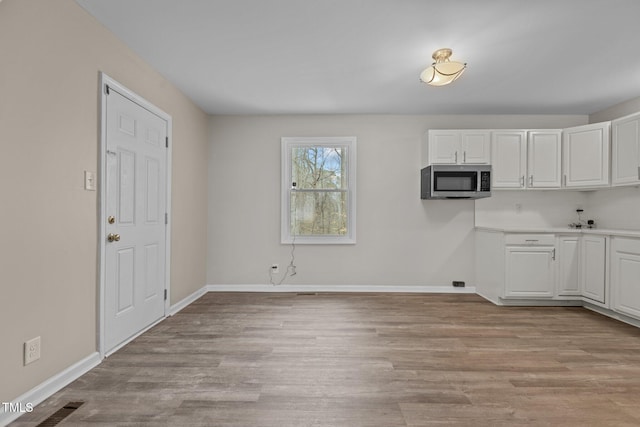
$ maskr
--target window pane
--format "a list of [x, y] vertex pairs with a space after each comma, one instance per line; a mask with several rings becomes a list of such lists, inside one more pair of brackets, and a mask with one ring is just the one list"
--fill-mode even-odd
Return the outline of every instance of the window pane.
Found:
[[312, 192], [298, 191], [291, 191], [291, 235], [327, 235], [342, 236], [347, 234], [347, 192], [341, 191], [316, 191]]
[[299, 189], [342, 189], [346, 188], [346, 156], [347, 152], [346, 147], [308, 146], [298, 146], [292, 148], [291, 176], [292, 180], [292, 187]]

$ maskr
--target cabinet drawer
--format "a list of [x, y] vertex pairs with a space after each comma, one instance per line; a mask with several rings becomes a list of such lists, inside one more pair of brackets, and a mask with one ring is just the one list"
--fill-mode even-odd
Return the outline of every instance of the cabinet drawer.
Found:
[[615, 240], [616, 251], [620, 252], [636, 254], [640, 254], [640, 239], [621, 237], [616, 237]]
[[505, 234], [505, 244], [511, 246], [515, 245], [536, 246], [555, 246], [555, 234]]

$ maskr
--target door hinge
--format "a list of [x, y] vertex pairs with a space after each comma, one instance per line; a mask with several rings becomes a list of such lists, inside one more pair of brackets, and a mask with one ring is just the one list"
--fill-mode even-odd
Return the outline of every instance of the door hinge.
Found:
[[165, 213], [165, 225], [168, 225], [168, 213]]
[[164, 299], [165, 301], [167, 300], [168, 292], [166, 288], [164, 291]]
[[109, 95], [110, 94], [110, 90], [109, 86], [105, 84], [105, 94]]
[[166, 148], [170, 147], [169, 146], [169, 140], [168, 136], [165, 138], [166, 142]]

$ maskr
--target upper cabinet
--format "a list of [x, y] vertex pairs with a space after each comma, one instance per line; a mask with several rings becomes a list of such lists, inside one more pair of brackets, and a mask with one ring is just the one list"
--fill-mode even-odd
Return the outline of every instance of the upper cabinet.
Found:
[[564, 186], [570, 188], [609, 186], [610, 121], [565, 129], [563, 133], [563, 155], [564, 177]]
[[532, 131], [516, 130], [501, 130], [492, 132], [492, 160], [493, 188], [509, 188], [514, 189], [557, 188], [561, 187], [561, 130], [536, 130]]
[[616, 186], [621, 185], [636, 185], [640, 183], [640, 112], [632, 115], [617, 119], [612, 121], [612, 185]]
[[480, 130], [429, 130], [427, 135], [428, 141], [428, 164], [489, 164], [491, 160], [490, 149], [490, 131]]
[[528, 132], [527, 170], [528, 176], [527, 184], [528, 188], [561, 188], [561, 150], [562, 130], [537, 130]]
[[526, 132], [519, 130], [503, 130], [492, 132], [491, 137], [492, 163], [492, 188], [505, 188], [520, 189], [525, 188], [526, 162]]
[[511, 130], [500, 129], [488, 130], [429, 130], [422, 154], [424, 164], [460, 165], [465, 164], [490, 164], [492, 168], [492, 189], [554, 189], [558, 188], [591, 189], [611, 186], [640, 185], [640, 112], [611, 121], [556, 130], [552, 129], [534, 130], [519, 129]]

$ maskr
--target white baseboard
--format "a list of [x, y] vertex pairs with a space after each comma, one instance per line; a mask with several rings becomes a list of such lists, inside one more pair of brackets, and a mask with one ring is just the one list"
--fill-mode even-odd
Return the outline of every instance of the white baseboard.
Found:
[[208, 286], [204, 286], [190, 295], [186, 297], [177, 303], [171, 306], [169, 310], [169, 316], [173, 316], [186, 307], [201, 297], [208, 292]]
[[[55, 375], [12, 401], [11, 404], [20, 404], [22, 408], [34, 407], [42, 402], [57, 392], [101, 363], [99, 352], [95, 352]], [[5, 426], [19, 417], [24, 414], [21, 412], [6, 412], [4, 405], [0, 405], [0, 426]]]
[[473, 294], [477, 292], [475, 286], [465, 287], [402, 285], [398, 286], [388, 285], [293, 285], [285, 284], [281, 285], [259, 284], [250, 285], [244, 284], [229, 285], [221, 284], [211, 284], [206, 287], [207, 292], [270, 292], [274, 293], [279, 292], [322, 292], [377, 293], [456, 293]]

